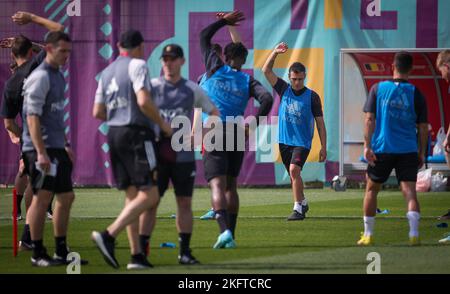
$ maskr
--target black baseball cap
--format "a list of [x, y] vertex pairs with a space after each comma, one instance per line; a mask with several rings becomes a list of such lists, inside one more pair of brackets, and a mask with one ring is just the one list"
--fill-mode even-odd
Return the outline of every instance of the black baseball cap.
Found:
[[132, 49], [137, 47], [142, 43], [144, 42], [144, 39], [142, 35], [138, 30], [131, 29], [121, 34], [120, 40], [120, 46], [125, 49]]
[[162, 51], [161, 58], [168, 56], [178, 58], [183, 58], [184, 56], [183, 50], [180, 45], [174, 44], [169, 44], [164, 47]]

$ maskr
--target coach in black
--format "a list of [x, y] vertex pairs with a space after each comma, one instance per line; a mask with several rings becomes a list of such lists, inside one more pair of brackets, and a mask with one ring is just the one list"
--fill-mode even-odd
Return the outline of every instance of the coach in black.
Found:
[[[11, 48], [11, 56], [13, 60], [12, 75], [6, 82], [4, 87], [2, 104], [0, 112], [0, 116], [3, 117], [4, 125], [10, 136], [12, 142], [19, 145], [22, 132], [21, 128], [16, 121], [18, 114], [22, 115], [23, 97], [22, 93], [24, 81], [31, 73], [35, 69], [42, 63], [46, 56], [46, 51], [23, 35], [5, 39], [1, 42], [0, 47], [5, 48]], [[64, 26], [55, 22], [27, 12], [18, 11], [12, 17], [13, 22], [19, 25], [24, 25], [30, 23], [35, 23], [45, 28], [50, 31], [64, 31]], [[22, 220], [21, 210], [20, 208], [24, 193], [28, 183], [27, 177], [24, 173], [23, 159], [19, 163], [19, 170], [15, 179], [15, 186], [17, 193], [18, 220]], [[28, 222], [27, 220], [20, 243], [21, 250], [31, 250], [31, 240]], [[31, 204], [32, 196], [31, 188], [26, 189], [25, 206], [27, 211]], [[48, 210], [51, 211], [51, 201]], [[34, 50], [37, 54], [33, 55]]]
[[113, 171], [118, 189], [126, 191], [126, 205], [114, 222], [101, 233], [94, 231], [92, 237], [107, 263], [117, 269], [119, 264], [114, 255], [115, 238], [126, 226], [131, 250], [131, 260], [126, 269], [144, 269], [152, 267], [144, 254], [139, 242], [139, 217], [142, 212], [157, 206], [159, 199], [156, 170], [157, 164], [154, 143], [155, 136], [153, 129], [155, 123], [160, 127], [163, 133], [170, 136], [172, 132], [170, 125], [165, 122], [159, 114], [159, 110], [152, 101], [150, 79], [146, 63], [143, 59], [144, 49], [144, 40], [140, 32], [135, 30], [129, 30], [121, 35], [119, 46], [120, 56], [102, 72], [95, 98], [93, 113], [94, 117], [106, 121], [109, 127], [108, 140]]

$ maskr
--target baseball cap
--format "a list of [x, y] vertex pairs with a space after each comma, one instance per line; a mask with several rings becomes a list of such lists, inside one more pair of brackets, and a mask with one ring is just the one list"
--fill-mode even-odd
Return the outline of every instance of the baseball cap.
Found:
[[162, 51], [161, 58], [168, 56], [178, 58], [182, 58], [184, 57], [183, 50], [179, 45], [175, 44], [169, 44], [164, 47]]
[[132, 49], [139, 46], [144, 40], [142, 34], [137, 30], [131, 29], [121, 34], [120, 40], [120, 46], [125, 49]]

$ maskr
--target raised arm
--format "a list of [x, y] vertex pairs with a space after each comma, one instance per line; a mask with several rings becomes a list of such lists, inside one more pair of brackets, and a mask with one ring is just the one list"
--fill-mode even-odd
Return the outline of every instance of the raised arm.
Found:
[[233, 43], [240, 43], [242, 42], [241, 37], [235, 26], [228, 26], [229, 33]]
[[238, 11], [233, 12], [224, 14], [223, 18], [211, 24], [202, 30], [200, 34], [200, 43], [203, 59], [206, 69], [207, 73], [211, 73], [217, 68], [223, 65], [223, 62], [220, 57], [211, 50], [212, 46], [211, 41], [212, 38], [219, 29], [226, 25], [232, 26], [236, 26], [241, 21], [245, 19], [243, 13]]
[[287, 44], [283, 42], [276, 46], [267, 59], [262, 69], [263, 72], [267, 80], [271, 85], [273, 87], [274, 87], [276, 83], [278, 78], [274, 72], [273, 71], [273, 67], [275, 60], [278, 55], [278, 54], [282, 54], [286, 52], [288, 48]]
[[[231, 38], [233, 43], [238, 43], [242, 42], [241, 36], [240, 35], [235, 26], [229, 26], [231, 25], [227, 26]], [[217, 19], [221, 19], [224, 17], [225, 13], [224, 12], [220, 12], [216, 14]]]
[[41, 26], [45, 28], [50, 31], [61, 31], [65, 30], [63, 25], [48, 19], [39, 16], [31, 13], [22, 11], [18, 11], [11, 17], [13, 22], [19, 25], [24, 25], [28, 24], [32, 22]]

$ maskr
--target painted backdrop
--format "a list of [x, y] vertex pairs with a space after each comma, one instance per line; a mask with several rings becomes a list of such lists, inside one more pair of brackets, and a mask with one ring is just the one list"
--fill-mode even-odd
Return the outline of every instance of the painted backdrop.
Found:
[[[20, 1], [16, 0], [0, 2], [0, 38], [12, 36], [21, 33], [37, 41], [42, 41], [46, 31], [33, 25], [19, 27], [10, 22], [10, 16], [19, 10], [30, 11], [64, 24], [73, 41], [73, 52], [69, 65], [62, 70], [67, 81], [65, 114], [66, 130], [77, 156], [73, 178], [75, 183], [81, 185], [98, 185], [113, 184], [106, 139], [107, 127], [90, 116], [99, 74], [117, 55], [116, 43], [121, 32], [132, 27], [142, 31], [145, 39], [147, 61], [153, 78], [161, 73], [159, 58], [162, 47], [169, 43], [177, 43], [183, 46], [187, 59], [182, 75], [194, 80], [204, 71], [199, 48], [199, 33], [205, 26], [214, 21], [216, 12], [239, 9], [245, 13], [246, 19], [238, 28], [244, 43], [249, 48], [249, 56], [244, 69], [270, 89], [262, 73], [261, 68], [271, 49], [282, 40], [291, 47], [288, 53], [280, 56], [275, 64], [275, 72], [286, 79], [286, 68], [294, 61], [302, 61], [308, 69], [307, 85], [319, 94], [323, 103], [326, 126], [328, 131], [328, 162], [317, 163], [320, 144], [316, 131], [311, 155], [303, 173], [305, 180], [328, 180], [338, 172], [339, 114], [338, 110], [339, 80], [339, 48], [450, 48], [450, 0], [328, 0], [223, 0], [219, 1], [205, 0], [80, 0], [80, 16], [68, 16], [69, 1], [61, 0]], [[239, 180], [239, 184], [260, 185], [288, 184], [288, 179], [275, 148], [265, 151], [260, 149], [255, 152], [247, 152]], [[4, 129], [0, 127], [0, 183], [12, 183], [17, 169], [18, 149], [12, 145]], [[0, 91], [9, 75], [8, 65], [10, 61], [8, 50], [1, 50], [0, 55]], [[261, 128], [257, 140], [261, 142], [276, 129], [275, 125]], [[215, 36], [214, 41], [224, 45], [230, 41], [228, 32], [224, 29]], [[204, 184], [202, 164], [198, 153], [197, 158], [198, 175], [197, 184]], [[256, 113], [258, 104], [251, 102], [246, 111], [246, 115]], [[275, 102], [270, 115], [277, 115], [279, 99], [274, 92]], [[381, 10], [376, 10], [378, 2]]]

